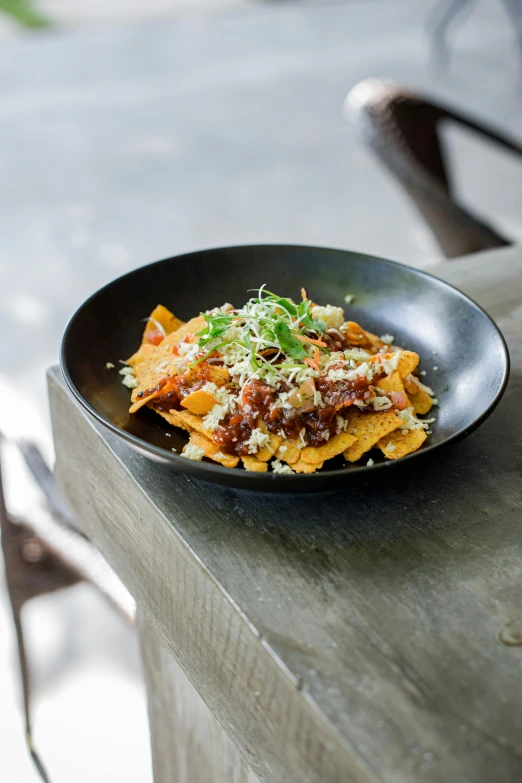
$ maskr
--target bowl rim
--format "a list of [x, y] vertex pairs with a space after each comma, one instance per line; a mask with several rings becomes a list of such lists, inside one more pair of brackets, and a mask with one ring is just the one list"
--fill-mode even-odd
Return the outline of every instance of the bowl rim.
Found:
[[264, 484], [268, 491], [272, 482], [284, 483], [288, 487], [295, 482], [295, 487], [306, 478], [310, 482], [324, 483], [330, 481], [337, 483], [347, 471], [339, 470], [322, 470], [312, 474], [277, 474], [272, 472], [258, 473], [228, 468], [214, 462], [190, 461], [176, 453], [155, 445], [115, 425], [96, 410], [83, 396], [76, 386], [68, 370], [66, 356], [66, 347], [76, 319], [82, 310], [95, 298], [118, 282], [132, 276], [143, 269], [156, 266], [179, 259], [197, 256], [203, 253], [234, 250], [282, 249], [327, 251], [355, 256], [371, 261], [377, 261], [386, 265], [399, 267], [413, 274], [427, 279], [429, 283], [448, 289], [485, 317], [499, 338], [503, 357], [503, 370], [501, 383], [493, 399], [485, 410], [471, 422], [440, 442], [428, 445], [399, 459], [376, 463], [372, 466], [362, 465], [349, 467], [350, 483], [353, 477], [360, 476], [362, 481], [377, 473], [383, 478], [383, 472], [416, 459], [431, 455], [437, 450], [464, 437], [481, 425], [498, 405], [506, 389], [510, 372], [510, 357], [506, 341], [500, 329], [490, 315], [473, 299], [453, 285], [430, 273], [403, 263], [353, 250], [315, 245], [301, 245], [289, 243], [256, 243], [208, 247], [177, 254], [135, 268], [113, 279], [95, 291], [77, 307], [68, 320], [63, 333], [59, 355], [60, 367], [68, 388], [76, 400], [88, 414], [118, 437], [130, 443], [141, 451], [149, 452], [183, 473], [202, 480], [211, 480], [209, 473], [224, 477], [234, 471], [236, 487], [242, 482], [258, 485], [257, 489], [261, 489]]

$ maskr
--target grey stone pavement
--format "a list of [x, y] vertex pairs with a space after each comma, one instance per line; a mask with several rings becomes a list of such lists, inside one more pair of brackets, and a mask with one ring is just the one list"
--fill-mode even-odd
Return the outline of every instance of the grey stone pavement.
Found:
[[[274, 241], [333, 245], [375, 253], [427, 267], [439, 254], [429, 234], [403, 195], [353, 138], [340, 112], [347, 89], [367, 76], [387, 76], [451, 102], [522, 136], [522, 71], [501, 1], [480, 2], [454, 34], [452, 67], [445, 74], [429, 68], [425, 20], [435, 3], [421, 0], [355, 0], [343, 2], [220, 3], [210, 9], [201, 1], [182, 12], [167, 2], [131, 3], [127, 15], [122, 1], [88, 4], [73, 0], [60, 29], [16, 36], [10, 28], [0, 44], [0, 169], [4, 186], [0, 193], [0, 429], [36, 437], [50, 453], [44, 372], [57, 358], [60, 337], [68, 316], [95, 288], [138, 265], [179, 252], [211, 245]], [[145, 705], [134, 639], [97, 596], [85, 586], [33, 603], [26, 618], [36, 672], [36, 739], [56, 781], [150, 781]], [[457, 163], [456, 176], [463, 199], [492, 218], [506, 234], [521, 239], [522, 169], [511, 158], [455, 131], [448, 138]], [[17, 699], [14, 648], [6, 605], [0, 594], [0, 781], [26, 783], [37, 779], [25, 755]], [[15, 459], [10, 462], [10, 492], [14, 505], [31, 501]], [[48, 11], [59, 15], [64, 0], [47, 0]]]

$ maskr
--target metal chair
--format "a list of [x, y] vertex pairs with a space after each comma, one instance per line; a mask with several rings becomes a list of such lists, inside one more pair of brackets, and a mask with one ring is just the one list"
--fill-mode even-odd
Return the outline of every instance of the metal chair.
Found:
[[[442, 68], [447, 67], [450, 59], [450, 51], [448, 45], [448, 32], [459, 20], [463, 20], [465, 12], [471, 13], [473, 6], [477, 4], [477, 0], [440, 0], [429, 15], [427, 23], [427, 30], [431, 40], [431, 58], [433, 63]], [[501, 0], [513, 29], [518, 48], [519, 56], [522, 56], [522, 0]]]
[[460, 205], [454, 195], [446, 153], [440, 135], [440, 128], [446, 121], [451, 121], [518, 155], [522, 156], [522, 147], [520, 143], [476, 120], [438, 104], [429, 102], [422, 97], [388, 80], [368, 79], [354, 86], [346, 98], [345, 114], [358, 136], [398, 180], [428, 224], [444, 254], [449, 258], [507, 245], [513, 243], [491, 225]]
[[7, 585], [17, 642], [23, 696], [26, 742], [32, 759], [43, 781], [49, 783], [49, 777], [33, 744], [31, 718], [31, 699], [30, 676], [22, 622], [22, 610], [25, 604], [33, 598], [71, 586], [81, 581], [88, 581], [96, 587], [128, 622], [134, 623], [134, 602], [101, 555], [76, 527], [73, 520], [59, 497], [52, 473], [35, 444], [24, 441], [16, 443], [32, 475], [44, 494], [45, 503], [31, 511], [30, 517], [22, 519], [9, 513], [6, 505], [2, 479], [2, 455], [6, 441], [0, 433], [0, 527]]

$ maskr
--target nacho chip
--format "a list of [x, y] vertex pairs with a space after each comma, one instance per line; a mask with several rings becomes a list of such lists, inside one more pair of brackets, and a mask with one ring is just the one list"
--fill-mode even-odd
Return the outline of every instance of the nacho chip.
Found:
[[296, 473], [302, 473], [309, 474], [315, 472], [323, 467], [323, 462], [319, 462], [311, 464], [300, 459], [291, 466], [293, 471]]
[[204, 316], [200, 315], [190, 320], [179, 327], [168, 336], [169, 340], [169, 344], [171, 347], [189, 335], [195, 335], [191, 338], [188, 341], [192, 343], [197, 341], [196, 334], [204, 328], [206, 324]]
[[353, 346], [365, 349], [371, 348], [372, 344], [372, 340], [362, 327], [355, 322], [347, 321], [341, 327], [341, 331], [344, 335], [348, 343]]
[[[273, 433], [269, 433], [269, 443], [260, 449], [255, 455], [257, 459], [263, 462], [268, 462], [275, 453], [279, 447], [283, 439], [281, 436]], [[262, 431], [267, 431], [266, 425], [261, 421], [258, 425]]]
[[373, 354], [377, 353], [387, 346], [387, 344], [381, 340], [379, 336], [368, 331], [369, 330], [365, 330], [366, 339], [370, 342], [370, 346], [366, 349]]
[[393, 392], [398, 392], [396, 393], [404, 392], [404, 387], [402, 379], [399, 371], [395, 371], [395, 372], [379, 381], [376, 385], [378, 388], [389, 394]]
[[178, 417], [178, 412], [173, 410], [171, 411], [161, 411], [157, 410], [156, 412], [166, 420], [169, 424], [173, 426], [184, 430], [190, 432], [194, 431], [194, 428], [187, 423], [185, 423], [182, 419]]
[[284, 439], [278, 449], [275, 456], [282, 461], [283, 461], [290, 465], [294, 464], [299, 460], [301, 451], [303, 447], [298, 440]]
[[133, 390], [131, 397], [132, 403], [129, 409], [129, 413], [134, 414], [142, 407], [157, 397], [161, 394], [161, 390], [154, 388], [154, 391], [150, 394], [148, 396], [136, 399], [136, 392], [139, 386]]
[[327, 460], [332, 458], [342, 452], [350, 446], [356, 441], [356, 436], [348, 432], [342, 432], [331, 437], [324, 445], [317, 447], [307, 447], [302, 450], [300, 461], [310, 464], [322, 463]]
[[403, 351], [401, 356], [399, 360], [398, 369], [399, 375], [404, 379], [409, 375], [415, 370], [419, 363], [419, 357], [416, 353], [409, 351]]
[[200, 364], [202, 365], [198, 365], [193, 369], [197, 370], [201, 366], [201, 373], [205, 373], [206, 378], [211, 382], [215, 383], [217, 386], [221, 386], [230, 381], [230, 375], [229, 371], [226, 367], [205, 363]]
[[360, 459], [363, 455], [377, 444], [379, 440], [400, 427], [403, 423], [394, 411], [387, 411], [371, 413], [362, 413], [354, 409], [349, 412], [348, 417], [350, 429], [357, 440], [343, 452], [345, 459], [351, 462], [355, 462]]
[[[386, 436], [378, 442], [378, 446], [386, 457], [390, 459], [398, 459], [418, 449], [427, 438], [426, 432], [422, 429], [410, 430], [404, 433], [399, 428]], [[391, 450], [386, 447], [391, 444], [393, 448]]]
[[140, 347], [138, 351], [129, 358], [126, 363], [130, 366], [134, 368], [141, 363], [145, 361], [150, 358], [151, 354], [155, 351], [155, 346], [149, 343], [143, 343]]
[[245, 456], [241, 458], [243, 463], [246, 470], [250, 472], [266, 472], [268, 467], [267, 462], [263, 462], [258, 460], [255, 456]]
[[231, 468], [236, 467], [239, 462], [239, 458], [234, 455], [225, 454], [220, 451], [220, 447], [204, 435], [198, 432], [191, 432], [189, 440], [189, 444], [193, 444], [203, 450], [205, 457]]
[[142, 339], [142, 345], [152, 344], [148, 337], [148, 331], [155, 330], [164, 331], [166, 336], [181, 327], [184, 322], [179, 319], [163, 305], [158, 305], [151, 314], [145, 328]]
[[[208, 438], [212, 440], [212, 432], [206, 428], [201, 417], [187, 411], [180, 411], [172, 410], [168, 413], [170, 418], [166, 419], [176, 426], [180, 427], [190, 432], [195, 431], [204, 435]], [[163, 412], [157, 411], [166, 417]]]
[[215, 398], [209, 393], [200, 388], [199, 390], [191, 393], [182, 400], [181, 405], [192, 413], [198, 415], [203, 416], [210, 412], [217, 402]]
[[411, 373], [403, 379], [403, 384], [404, 388], [408, 395], [414, 394], [418, 388], [418, 384], [416, 383], [415, 378]]
[[[132, 405], [129, 413], [134, 413], [151, 400], [160, 395], [164, 392], [155, 388], [161, 379], [178, 374], [176, 359], [171, 353], [165, 353], [162, 349], [163, 343], [158, 347], [150, 346], [152, 350], [147, 351], [146, 357], [134, 367], [134, 372], [138, 385], [133, 390], [131, 396]], [[230, 380], [228, 368], [202, 362], [183, 373], [183, 377], [189, 386], [194, 384], [201, 380], [212, 382], [221, 387]], [[152, 388], [154, 392], [146, 397], [139, 398], [139, 394]], [[162, 342], [167, 343], [169, 337]]]
[[408, 375], [405, 380], [405, 387], [416, 414], [423, 415], [430, 411], [433, 405], [431, 396], [423, 389], [412, 375]]

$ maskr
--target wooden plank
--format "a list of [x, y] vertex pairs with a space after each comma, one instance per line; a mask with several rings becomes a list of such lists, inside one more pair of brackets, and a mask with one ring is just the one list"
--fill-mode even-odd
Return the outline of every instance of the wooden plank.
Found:
[[172, 652], [163, 641], [151, 623], [139, 614], [138, 621], [141, 651], [147, 689], [153, 763], [154, 783], [258, 783], [258, 779], [248, 768], [247, 764], [177, 663]]
[[[185, 478], [147, 462], [89, 422], [66, 393], [57, 370], [49, 374], [59, 477], [66, 499], [145, 611], [201, 696], [261, 781], [382, 781], [388, 783], [467, 781], [510, 783], [522, 775], [522, 647], [500, 643], [498, 634], [508, 622], [521, 620], [520, 539], [522, 449], [521, 380], [521, 282], [511, 250], [493, 253], [473, 267], [470, 259], [451, 262], [436, 270], [461, 288], [473, 288], [473, 278], [483, 280], [474, 297], [494, 310], [510, 345], [513, 368], [507, 395], [491, 419], [469, 438], [445, 452], [438, 464], [427, 464], [376, 488], [371, 485], [318, 497], [266, 496], [216, 487]], [[495, 265], [491, 281], [484, 269]]]

